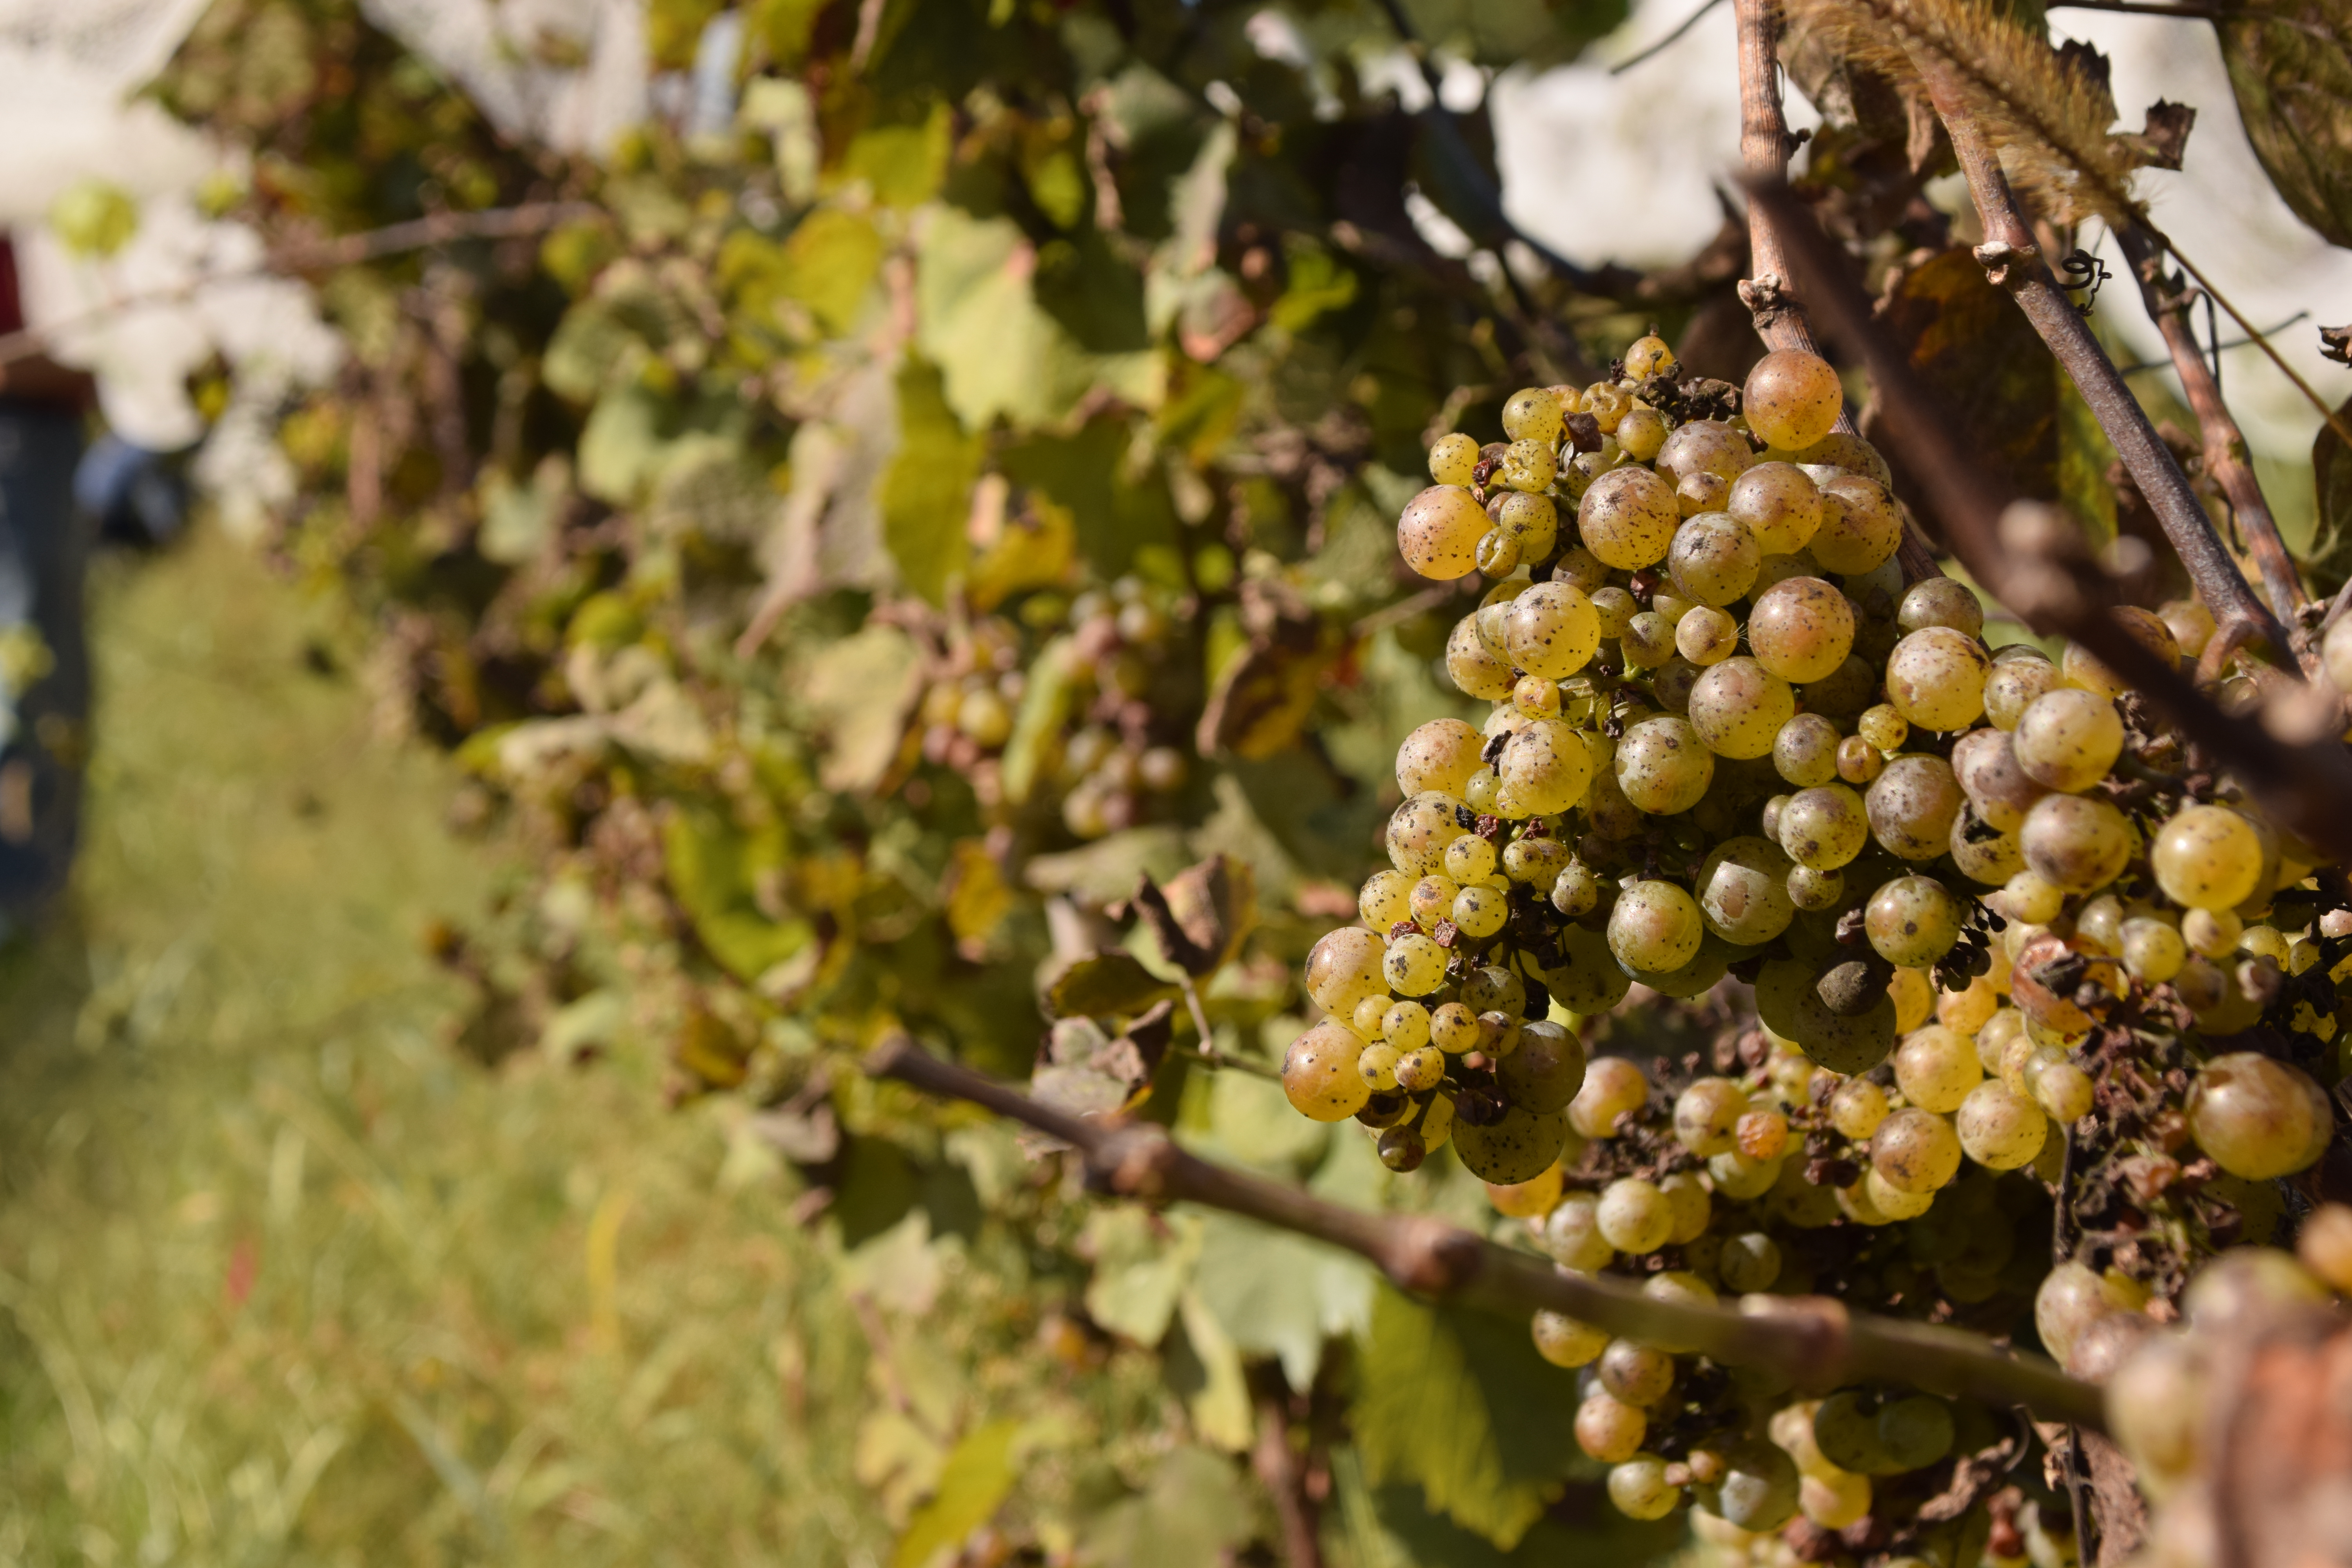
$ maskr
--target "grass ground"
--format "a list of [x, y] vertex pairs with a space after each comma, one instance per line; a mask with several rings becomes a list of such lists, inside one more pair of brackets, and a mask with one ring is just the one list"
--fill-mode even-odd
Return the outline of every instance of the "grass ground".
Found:
[[621, 1065], [578, 1075], [523, 1063], [492, 1077], [443, 1045], [462, 994], [423, 954], [425, 924], [481, 909], [500, 873], [494, 854], [441, 831], [447, 782], [435, 760], [370, 742], [358, 684], [305, 663], [320, 612], [220, 540], [203, 538], [163, 561], [107, 566], [93, 587], [101, 691], [87, 847], [70, 905], [37, 941], [0, 956], [0, 1563], [861, 1562], [877, 1559], [887, 1538], [848, 1468], [865, 1358], [845, 1308], [821, 1292], [814, 1242], [785, 1223], [773, 1188], [739, 1176], [706, 1117], [664, 1112], [650, 1084]]

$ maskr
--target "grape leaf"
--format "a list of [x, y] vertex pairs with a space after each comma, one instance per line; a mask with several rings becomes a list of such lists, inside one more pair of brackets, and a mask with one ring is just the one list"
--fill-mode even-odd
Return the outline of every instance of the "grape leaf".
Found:
[[1084, 1298], [1088, 1315], [1101, 1326], [1146, 1347], [1156, 1346], [1166, 1334], [1202, 1248], [1202, 1222], [1195, 1216], [1175, 1215], [1167, 1222], [1168, 1237], [1161, 1236], [1152, 1215], [1138, 1206], [1099, 1207], [1088, 1216], [1085, 1231], [1086, 1249], [1093, 1255], [1093, 1273]]
[[[2315, 590], [2323, 596], [2331, 596], [2352, 574], [2352, 452], [2329, 425], [2322, 425], [2314, 441], [2312, 455], [2316, 518], [2311, 547], [2302, 561]], [[2352, 399], [2337, 410], [2340, 416], [2352, 416]]]
[[2242, 118], [2257, 155], [2280, 194], [2297, 216], [2336, 246], [2352, 246], [2352, 7], [2343, 0], [2258, 0], [2224, 10], [2215, 24]]
[[1326, 1338], [1360, 1333], [1369, 1323], [1374, 1276], [1363, 1260], [1290, 1234], [1217, 1212], [1204, 1219], [1194, 1280], [1200, 1298], [1243, 1354], [1277, 1357], [1291, 1386], [1303, 1394], [1313, 1386]]
[[1252, 1509], [1232, 1465], [1195, 1447], [1179, 1447], [1162, 1458], [1146, 1490], [1107, 1508], [1086, 1524], [1079, 1560], [1094, 1568], [1216, 1568], [1227, 1551], [1252, 1534]]
[[992, 1519], [1011, 1490], [1016, 1478], [1015, 1449], [1021, 1428], [1017, 1422], [1001, 1420], [982, 1426], [961, 1439], [946, 1459], [931, 1499], [914, 1514], [892, 1554], [893, 1568], [924, 1568], [940, 1553], [960, 1546], [974, 1531]]
[[1363, 1353], [1366, 1369], [1353, 1408], [1353, 1426], [1371, 1484], [1408, 1481], [1419, 1485], [1430, 1508], [1508, 1551], [1528, 1531], [1560, 1489], [1566, 1471], [1579, 1456], [1566, 1415], [1574, 1405], [1574, 1379], [1538, 1356], [1523, 1324], [1450, 1307], [1428, 1305], [1382, 1287], [1374, 1295]]
[[979, 475], [983, 443], [967, 435], [945, 396], [940, 373], [929, 363], [910, 357], [897, 380], [901, 444], [881, 481], [878, 497], [884, 542], [906, 586], [936, 604], [943, 603], [950, 584], [963, 573], [969, 552], [966, 526], [971, 493]]
[[1114, 952], [1079, 960], [1059, 976], [1047, 990], [1046, 1000], [1053, 1016], [1064, 1018], [1139, 1015], [1154, 1004], [1179, 994], [1178, 988], [1153, 976], [1139, 961], [1125, 952]]

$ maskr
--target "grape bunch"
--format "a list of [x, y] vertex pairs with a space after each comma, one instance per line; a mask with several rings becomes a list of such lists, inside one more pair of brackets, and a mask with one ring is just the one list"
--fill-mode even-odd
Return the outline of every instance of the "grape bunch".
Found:
[[[1895, 559], [1905, 521], [1878, 454], [1835, 426], [1843, 389], [1827, 362], [1800, 352], [1767, 355], [1742, 390], [1675, 379], [1666, 345], [1645, 338], [1608, 383], [1521, 390], [1503, 408], [1504, 444], [1445, 435], [1397, 530], [1402, 555], [1424, 577], [1490, 583], [1447, 641], [1447, 673], [1489, 716], [1424, 723], [1399, 749], [1387, 867], [1362, 883], [1359, 923], [1327, 933], [1307, 957], [1304, 985], [1321, 1016], [1288, 1049], [1282, 1083], [1302, 1114], [1364, 1123], [1390, 1169], [1409, 1172], [1445, 1143], [1561, 1268], [1626, 1273], [1663, 1297], [1802, 1292], [2005, 1332], [2024, 1319], [2062, 1363], [2085, 1324], [2114, 1312], [2171, 1314], [2199, 1266], [2243, 1233], [2249, 1185], [2312, 1168], [2334, 1140], [2341, 986], [2352, 971], [2352, 891], [2245, 798], [2225, 766], [2168, 733], [2086, 649], [1989, 645], [1974, 591], [1941, 575], [1906, 584]], [[1872, 1387], [1796, 1400], [1687, 1353], [1542, 1313], [1533, 1326], [1540, 1352], [1585, 1379], [1574, 1432], [1623, 1512], [1646, 1520], [1692, 1501], [1704, 1538], [1764, 1562], [1787, 1529], [1827, 1551], [1952, 1561], [1949, 1531], [1973, 1518], [2008, 1546], [2072, 1550], [2034, 1497], [1954, 1497], [1973, 1483], [1952, 1461], [2003, 1441], [1994, 1414], [1962, 1402]], [[1637, 983], [1665, 1000], [1713, 993], [1729, 977], [1753, 988], [1713, 1065], [1590, 1054]], [[2176, 662], [2214, 634], [2202, 605], [2117, 612], [2130, 635]], [[2352, 632], [2337, 629], [2326, 651], [2352, 689]], [[2053, 1229], [2074, 1260], [2050, 1266]]]

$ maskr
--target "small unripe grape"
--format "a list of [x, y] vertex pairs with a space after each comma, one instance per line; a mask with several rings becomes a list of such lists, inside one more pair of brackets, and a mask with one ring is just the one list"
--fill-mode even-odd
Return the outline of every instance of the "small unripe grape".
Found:
[[1948, 1184], [1958, 1172], [1963, 1150], [1951, 1123], [1942, 1117], [1915, 1107], [1891, 1112], [1874, 1131], [1870, 1142], [1871, 1166], [1885, 1182], [1898, 1192], [1916, 1195], [1930, 1194]]
[[2124, 921], [2121, 929], [2123, 962], [2133, 978], [2146, 984], [2161, 984], [2177, 976], [2186, 960], [2188, 949], [2179, 931], [2167, 921], [2150, 917], [2136, 917]]
[[1472, 484], [1480, 453], [1478, 443], [1468, 436], [1456, 432], [1441, 437], [1431, 447], [1428, 456], [1429, 473], [1437, 486], [1465, 489]]
[[1612, 1467], [1604, 1482], [1612, 1503], [1629, 1519], [1646, 1521], [1663, 1519], [1674, 1511], [1682, 1500], [1682, 1488], [1669, 1480], [1667, 1461], [1655, 1455], [1639, 1452], [1625, 1462]]
[[1789, 873], [1786, 885], [1790, 901], [1800, 910], [1817, 911], [1837, 907], [1844, 898], [1844, 880], [1841, 872], [1797, 865]]
[[1618, 742], [1613, 761], [1614, 780], [1626, 799], [1643, 811], [1660, 816], [1687, 811], [1704, 796], [1714, 775], [1714, 757], [1688, 719], [1663, 714], [1633, 724]]
[[1871, 783], [1884, 771], [1885, 764], [1884, 754], [1861, 735], [1853, 735], [1842, 740], [1837, 753], [1837, 769], [1840, 778], [1852, 784], [1862, 785]]
[[1906, 860], [1931, 860], [1948, 851], [1952, 826], [1965, 797], [1948, 763], [1939, 757], [1921, 754], [1897, 757], [1871, 784], [1864, 803], [1873, 837], [1888, 851]]
[[1834, 367], [1816, 354], [1793, 349], [1775, 351], [1758, 362], [1747, 377], [1741, 406], [1751, 428], [1772, 447], [1801, 450], [1832, 433], [1843, 405], [1843, 389]]
[[1920, 1109], [1938, 1113], [1956, 1111], [1984, 1077], [1971, 1040], [1942, 1026], [1930, 1026], [1912, 1031], [1897, 1048], [1894, 1059], [1897, 1083], [1906, 1097]]
[[1472, 969], [1462, 984], [1460, 1001], [1475, 1015], [1498, 1010], [1515, 1017], [1525, 1013], [1527, 997], [1524, 983], [1513, 969], [1499, 963], [1486, 963]]
[[1781, 848], [1800, 866], [1832, 871], [1852, 861], [1870, 840], [1870, 825], [1862, 796], [1841, 784], [1803, 789], [1790, 797], [1779, 815], [1778, 835]]
[[2157, 833], [2148, 856], [2158, 881], [2167, 896], [2186, 908], [2217, 910], [2233, 909], [2255, 894], [2264, 867], [2263, 845], [2253, 827], [2240, 814], [2220, 805], [2190, 805], [2173, 816]]
[[1550, 389], [1531, 387], [1517, 391], [1505, 405], [1500, 418], [1505, 436], [1512, 440], [1531, 440], [1557, 445], [1561, 438], [1565, 416], [1559, 398]]
[[1684, 616], [1675, 625], [1675, 647], [1684, 658], [1703, 668], [1718, 664], [1737, 651], [1738, 634], [1738, 623], [1722, 609], [1703, 605]]
[[1986, 1081], [1970, 1091], [1954, 1117], [1960, 1148], [1977, 1163], [1996, 1171], [2019, 1168], [2032, 1162], [2048, 1134], [2048, 1121], [2040, 1107], [2002, 1082]]
[[1453, 581], [1475, 570], [1477, 544], [1489, 529], [1488, 518], [1469, 489], [1458, 486], [1436, 485], [1421, 491], [1404, 509], [1398, 524], [1398, 548], [1409, 565], [1420, 574], [1436, 581]]
[[1600, 1057], [1590, 1061], [1584, 1080], [1567, 1110], [1570, 1126], [1580, 1134], [1591, 1140], [1614, 1136], [1617, 1117], [1639, 1110], [1648, 1102], [1650, 1083], [1639, 1066], [1623, 1058]]
[[1912, 875], [1887, 881], [1875, 891], [1865, 909], [1864, 931], [1874, 949], [1890, 963], [1909, 968], [1926, 967], [1942, 957], [1957, 941], [1966, 916], [1966, 906], [1934, 879]]
[[2076, 893], [2090, 893], [2114, 880], [2131, 860], [2135, 838], [2128, 820], [2115, 805], [2099, 797], [2052, 794], [2031, 808], [2018, 836], [2029, 868], [2055, 889]]
[[1422, 996], [1436, 990], [1444, 984], [1446, 957], [1445, 950], [1430, 938], [1417, 933], [1397, 938], [1390, 943], [1382, 963], [1383, 974], [1391, 989], [1405, 996]]
[[1370, 1089], [1376, 1094], [1396, 1090], [1399, 1087], [1396, 1068], [1403, 1053], [1391, 1045], [1380, 1042], [1366, 1046], [1358, 1057], [1357, 1070]]
[[1999, 729], [2014, 731], [2027, 708], [2043, 695], [2063, 687], [2063, 678], [2055, 666], [2034, 651], [2029, 656], [2005, 659], [1996, 656], [1993, 668], [1987, 679], [1985, 690], [1986, 711], [1989, 721]]
[[1556, 838], [1521, 837], [1505, 847], [1501, 858], [1501, 868], [1509, 880], [1548, 889], [1570, 861], [1567, 846]]
[[2018, 721], [2012, 742], [2018, 765], [2032, 779], [2053, 789], [2072, 792], [2084, 791], [2105, 776], [2121, 752], [2125, 734], [2120, 716], [2106, 697], [2074, 688], [2060, 688], [2035, 699]]
[[1856, 722], [1856, 732], [1871, 746], [1884, 752], [1898, 751], [1908, 737], [1909, 722], [1890, 704], [1877, 704], [1864, 710]]
[[1788, 721], [1775, 737], [1772, 754], [1776, 770], [1782, 779], [1800, 789], [1829, 784], [1836, 779], [1836, 748], [1841, 738], [1833, 723], [1816, 713], [1800, 713]]
[[2299, 1068], [2255, 1053], [2244, 1052], [2219, 1056], [2207, 1063], [2191, 1086], [2187, 1109], [2190, 1134], [2200, 1148], [2228, 1173], [2249, 1180], [2266, 1180], [2304, 1169], [2318, 1159], [2333, 1132], [2333, 1112], [2324, 1090]]
[[1849, 576], [1871, 572], [1893, 557], [1902, 538], [1903, 520], [1891, 495], [1874, 479], [1845, 473], [1822, 486], [1824, 505], [1823, 521], [1808, 545], [1812, 556], [1825, 570]]
[[1877, 1085], [1865, 1079], [1855, 1078], [1840, 1084], [1830, 1099], [1829, 1109], [1832, 1126], [1843, 1135], [1858, 1142], [1869, 1139], [1889, 1114], [1885, 1094]]
[[1801, 683], [1820, 681], [1838, 671], [1853, 649], [1856, 625], [1853, 605], [1834, 586], [1818, 577], [1800, 576], [1783, 580], [1756, 596], [1751, 606], [1748, 630], [1751, 651], [1768, 670], [1784, 679]]
[[1447, 674], [1465, 696], [1496, 701], [1508, 696], [1516, 680], [1511, 666], [1496, 657], [1480, 636], [1475, 616], [1462, 617], [1450, 634], [1444, 656]]
[[1983, 710], [1983, 688], [1992, 662], [1974, 636], [1948, 626], [1929, 626], [1906, 635], [1888, 657], [1885, 681], [1890, 703], [1907, 721], [1936, 732], [1960, 731], [1974, 722]]
[[1652, 1182], [1629, 1176], [1612, 1183], [1601, 1194], [1595, 1218], [1601, 1235], [1617, 1251], [1637, 1255], [1653, 1252], [1665, 1245], [1673, 1228], [1673, 1205]]
[[1553, 1310], [1540, 1310], [1534, 1314], [1531, 1327], [1533, 1341], [1540, 1355], [1553, 1365], [1572, 1369], [1583, 1366], [1596, 1360], [1612, 1340], [1605, 1331]]
[[1326, 1019], [1296, 1039], [1286, 1052], [1282, 1072], [1283, 1089], [1296, 1110], [1314, 1121], [1331, 1122], [1345, 1121], [1365, 1107], [1371, 1091], [1356, 1068], [1364, 1047], [1357, 1037], [1335, 1020]]
[[1666, 711], [1687, 716], [1691, 695], [1704, 671], [1676, 655], [1657, 669], [1651, 681], [1653, 693], [1659, 707]]
[[1493, 770], [1486, 770], [1473, 775], [1464, 791], [1462, 799], [1475, 813], [1482, 815], [1499, 813], [1500, 779]]
[[1552, 886], [1549, 901], [1559, 912], [1572, 919], [1590, 912], [1597, 904], [1601, 889], [1600, 879], [1591, 868], [1579, 862], [1570, 864], [1559, 872]]
[[1512, 601], [1507, 622], [1507, 646], [1511, 663], [1525, 672], [1555, 680], [1566, 679], [1582, 669], [1598, 649], [1601, 638], [1600, 619], [1584, 594], [1565, 583], [1549, 582], [1534, 584]]
[[1813, 1405], [1809, 1427], [1801, 1439], [1791, 1431], [1790, 1439], [1809, 1445], [1817, 1462], [1807, 1466], [1807, 1473], [1892, 1474], [1893, 1463], [1879, 1433], [1877, 1401], [1855, 1389], [1835, 1394]]
[[2088, 1075], [2071, 1062], [2057, 1059], [2044, 1064], [2039, 1071], [2028, 1070], [2026, 1077], [2034, 1100], [2051, 1120], [2062, 1125], [2071, 1124], [2090, 1113], [2095, 1102], [2095, 1088]]
[[1820, 526], [1823, 510], [1820, 492], [1810, 477], [1793, 464], [1777, 461], [1756, 464], [1746, 470], [1730, 485], [1724, 510], [1748, 527], [1760, 552], [1766, 555], [1790, 555], [1804, 548]]
[[1343, 1016], [1352, 1013], [1358, 1002], [1369, 995], [1384, 993], [1382, 968], [1382, 938], [1360, 928], [1342, 927], [1325, 934], [1310, 952], [1304, 971], [1305, 986], [1311, 999], [1328, 1013]]
[[1664, 560], [1680, 519], [1672, 483], [1646, 468], [1630, 467], [1612, 469], [1593, 480], [1579, 505], [1578, 526], [1584, 546], [1608, 566], [1633, 572]]
[[1595, 1393], [1581, 1403], [1573, 1419], [1573, 1433], [1580, 1447], [1590, 1458], [1611, 1464], [1624, 1462], [1639, 1451], [1646, 1431], [1646, 1418], [1640, 1407], [1621, 1402], [1606, 1393]]

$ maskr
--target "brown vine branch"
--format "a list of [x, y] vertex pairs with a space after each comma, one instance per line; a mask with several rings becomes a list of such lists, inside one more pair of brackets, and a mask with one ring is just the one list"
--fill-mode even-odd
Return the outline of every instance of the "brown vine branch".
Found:
[[2293, 651], [2285, 630], [2241, 574], [2181, 469], [2084, 319], [2049, 274], [1990, 142], [1971, 113], [1948, 66], [1923, 61], [1930, 97], [1946, 129], [1981, 219], [1986, 242], [1976, 250], [1991, 280], [2010, 293], [2083, 395], [2153, 512], [2217, 624], [2234, 623], [2286, 657]]
[[137, 309], [185, 302], [207, 288], [271, 274], [294, 274], [328, 270], [466, 240], [514, 238], [544, 233], [565, 223], [604, 217], [604, 209], [591, 202], [540, 202], [479, 212], [445, 213], [323, 240], [302, 242], [272, 249], [253, 265], [202, 274], [169, 287], [122, 297], [67, 319], [0, 334], [0, 367], [43, 353], [59, 338]]
[[[1777, 0], [1735, 0], [1741, 112], [1741, 155], [1748, 180], [1779, 183], [1786, 180], [1791, 143], [1781, 100], [1775, 36]], [[1738, 286], [1739, 298], [1749, 309], [1756, 331], [1770, 349], [1818, 353], [1802, 304], [1790, 289], [1782, 247], [1771, 216], [1751, 204], [1748, 210], [1750, 279]], [[1942, 574], [1930, 548], [1907, 514], [1896, 553], [1906, 584]], [[1850, 414], [1841, 408], [1836, 429], [1853, 434], [1855, 427]]]
[[1837, 340], [1864, 359], [1876, 388], [1888, 440], [1938, 508], [1955, 554], [1984, 585], [2035, 630], [2081, 642], [2191, 741], [2220, 759], [2281, 825], [2339, 864], [2352, 858], [2352, 753], [2341, 743], [2342, 709], [2324, 685], [2283, 684], [2259, 719], [2228, 715], [2203, 696], [2185, 674], [2130, 637], [2107, 613], [2111, 585], [2095, 566], [2078, 527], [2057, 508], [2020, 500], [1959, 449], [1951, 419], [1877, 323], [1843, 254], [1812, 222], [1801, 203], [1783, 184], [1751, 188], [1750, 200], [1767, 206], [1780, 222], [1800, 279]]
[[966, 1100], [1059, 1139], [1079, 1152], [1091, 1181], [1108, 1192], [1152, 1203], [1192, 1202], [1234, 1213], [1340, 1247], [1368, 1259], [1402, 1289], [1510, 1315], [1553, 1310], [1616, 1334], [1682, 1342], [1721, 1363], [1768, 1367], [1808, 1389], [1880, 1380], [2026, 1409], [2042, 1418], [2104, 1429], [2101, 1392], [2041, 1360], [2006, 1353], [1978, 1336], [1943, 1326], [1853, 1314], [1827, 1298], [1749, 1296], [1736, 1308], [1663, 1301], [1644, 1295], [1628, 1280], [1564, 1272], [1546, 1260], [1505, 1248], [1433, 1215], [1379, 1215], [1327, 1203], [1297, 1188], [1206, 1162], [1182, 1150], [1156, 1123], [1082, 1120], [928, 1052], [900, 1036], [879, 1046], [865, 1063], [869, 1075], [898, 1079], [932, 1096]]
[[2164, 267], [2165, 249], [2149, 231], [2137, 225], [2116, 229], [2118, 241], [2137, 279], [2145, 307], [2161, 332], [2186, 397], [2198, 420], [2205, 464], [2230, 500], [2263, 580], [2264, 591], [2278, 619], [2289, 628], [2306, 674], [2315, 674], [2316, 660], [2309, 637], [2296, 625], [2304, 597], [2301, 581], [2252, 465], [2244, 435], [2224, 401], [2210, 364], [2201, 353], [2188, 316], [2193, 296]]

